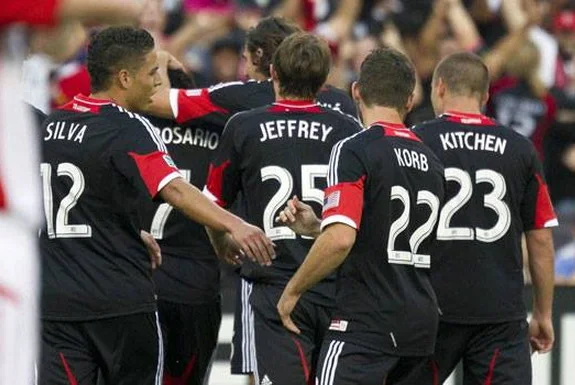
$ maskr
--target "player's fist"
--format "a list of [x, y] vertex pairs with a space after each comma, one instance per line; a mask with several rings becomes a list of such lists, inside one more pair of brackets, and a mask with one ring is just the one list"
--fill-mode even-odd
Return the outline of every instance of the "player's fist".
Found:
[[529, 326], [529, 333], [530, 343], [533, 351], [536, 351], [540, 353], [547, 353], [552, 349], [554, 341], [554, 330], [551, 317], [538, 317], [534, 316], [531, 320]]
[[265, 234], [262, 230], [243, 221], [231, 230], [230, 233], [234, 240], [240, 247], [243, 252], [253, 261], [261, 264], [267, 266], [271, 265], [271, 261], [275, 258], [274, 244]]
[[308, 205], [300, 201], [297, 196], [295, 196], [287, 202], [287, 207], [282, 210], [276, 219], [276, 222], [287, 226], [299, 235], [309, 236], [314, 238], [318, 236], [320, 231], [320, 221], [316, 216], [311, 206]]

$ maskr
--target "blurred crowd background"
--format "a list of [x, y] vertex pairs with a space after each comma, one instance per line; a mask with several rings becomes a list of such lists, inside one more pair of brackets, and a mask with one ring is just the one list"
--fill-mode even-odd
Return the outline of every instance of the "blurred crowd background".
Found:
[[[270, 15], [282, 16], [327, 39], [333, 52], [333, 69], [327, 82], [346, 91], [356, 78], [362, 60], [373, 48], [384, 46], [394, 47], [407, 54], [414, 63], [419, 79], [416, 92], [417, 106], [408, 116], [408, 124], [414, 124], [434, 117], [429, 97], [433, 68], [443, 56], [458, 51], [472, 51], [483, 57], [489, 69], [492, 80], [490, 100], [485, 113], [532, 139], [545, 165], [547, 181], [561, 224], [556, 233], [556, 274], [558, 283], [575, 285], [575, 0], [260, 0], [145, 0], [146, 6], [139, 23], [155, 37], [157, 46], [168, 51], [182, 62], [193, 76], [197, 87], [206, 87], [222, 82], [245, 80], [243, 47], [245, 33], [263, 17]], [[24, 64], [23, 75], [26, 101], [45, 113], [66, 102], [79, 93], [90, 94], [89, 77], [85, 67], [86, 45], [90, 36], [97, 29], [69, 22], [55, 29], [36, 29], [31, 36], [30, 53]]]

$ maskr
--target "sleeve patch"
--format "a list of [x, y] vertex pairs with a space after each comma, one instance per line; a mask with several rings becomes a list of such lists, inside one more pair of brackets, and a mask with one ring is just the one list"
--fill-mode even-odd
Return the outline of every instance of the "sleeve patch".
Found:
[[365, 176], [361, 176], [356, 182], [346, 182], [337, 184], [326, 189], [325, 193], [323, 213], [322, 229], [329, 224], [336, 223], [344, 223], [359, 230], [363, 208], [363, 195]]

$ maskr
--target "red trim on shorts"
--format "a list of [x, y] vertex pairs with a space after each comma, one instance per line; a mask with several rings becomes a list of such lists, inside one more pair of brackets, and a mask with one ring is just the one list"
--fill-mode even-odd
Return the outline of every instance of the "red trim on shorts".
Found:
[[300, 343], [296, 338], [292, 337], [291, 338], [292, 340], [296, 346], [296, 348], [298, 351], [299, 356], [303, 371], [306, 384], [310, 385], [310, 372], [303, 348]]
[[440, 385], [439, 382], [439, 371], [437, 363], [435, 360], [430, 360], [429, 363], [431, 367], [432, 375], [432, 384], [435, 385]]
[[193, 372], [196, 365], [197, 359], [197, 355], [192, 355], [185, 368], [181, 376], [175, 377], [177, 376], [171, 376], [166, 370], [163, 375], [163, 385], [186, 385], [188, 384]]
[[496, 348], [494, 352], [491, 360], [489, 365], [489, 369], [487, 375], [485, 379], [484, 385], [491, 385], [495, 366], [496, 365], [496, 361], [498, 357], [500, 352], [500, 348]]
[[78, 382], [71, 370], [63, 354], [60, 351], [59, 355], [63, 365], [68, 381], [70, 385], [78, 385]]

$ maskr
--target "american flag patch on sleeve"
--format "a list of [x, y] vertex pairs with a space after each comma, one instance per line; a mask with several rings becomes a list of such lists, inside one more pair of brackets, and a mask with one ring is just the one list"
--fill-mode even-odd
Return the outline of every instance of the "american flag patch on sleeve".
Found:
[[331, 193], [324, 198], [323, 212], [324, 212], [328, 210], [339, 206], [340, 198], [340, 191], [338, 190]]

